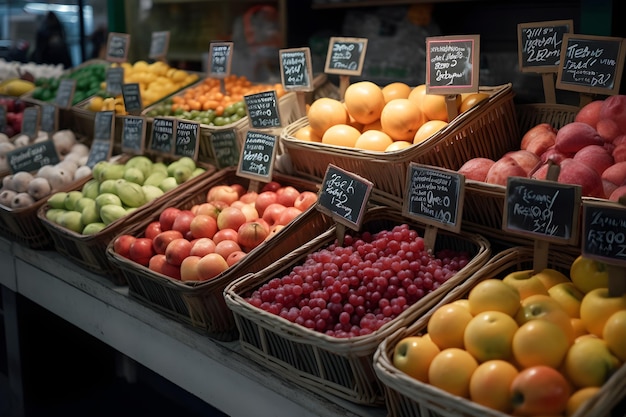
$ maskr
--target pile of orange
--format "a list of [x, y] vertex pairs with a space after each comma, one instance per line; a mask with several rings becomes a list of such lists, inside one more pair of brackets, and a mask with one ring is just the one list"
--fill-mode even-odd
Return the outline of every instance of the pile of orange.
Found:
[[[382, 87], [370, 81], [361, 81], [352, 84], [346, 89], [343, 102], [327, 97], [317, 99], [308, 108], [307, 116], [309, 124], [297, 130], [293, 135], [297, 139], [371, 151], [387, 152], [400, 150], [424, 141], [449, 124], [448, 113], [445, 95], [426, 94], [426, 85], [421, 85], [413, 88], [402, 82], [395, 82]], [[457, 113], [468, 110], [489, 96], [483, 92], [457, 96]]]

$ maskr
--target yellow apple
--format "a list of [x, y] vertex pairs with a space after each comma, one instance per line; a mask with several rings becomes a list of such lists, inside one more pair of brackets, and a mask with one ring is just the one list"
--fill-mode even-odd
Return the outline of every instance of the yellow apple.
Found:
[[587, 330], [591, 333], [601, 337], [606, 322], [612, 314], [620, 310], [626, 310], [626, 294], [615, 297], [611, 297], [607, 287], [593, 289], [586, 293], [581, 303], [580, 312], [580, 316]]
[[512, 356], [512, 339], [519, 326], [513, 318], [505, 313], [497, 311], [486, 311], [474, 316], [465, 328], [464, 339], [464, 345], [466, 350], [470, 353], [481, 363], [490, 360], [496, 359], [509, 360]]
[[570, 267], [570, 276], [571, 280], [582, 292], [587, 293], [594, 289], [608, 287], [608, 269], [604, 263], [593, 259], [586, 258], [581, 255], [574, 260]]
[[545, 268], [539, 272], [534, 275], [544, 284], [545, 288], [549, 290], [552, 287], [557, 284], [567, 282], [571, 282], [569, 278], [566, 275], [559, 271], [551, 268]]
[[622, 361], [626, 361], [626, 310], [621, 310], [612, 314], [607, 320], [603, 329], [602, 337], [605, 341], [610, 351]]
[[520, 326], [531, 320], [538, 319], [544, 319], [552, 322], [558, 325], [564, 332], [570, 342], [574, 341], [574, 330], [571, 321], [571, 317], [563, 309], [558, 302], [553, 299], [548, 295], [544, 295], [536, 294], [528, 297], [521, 301], [519, 310], [515, 318]]
[[432, 341], [441, 349], [453, 347], [463, 348], [463, 335], [467, 324], [473, 318], [468, 309], [460, 305], [449, 303], [438, 307], [433, 313], [429, 319], [427, 326], [427, 331]]
[[481, 363], [471, 376], [470, 383], [470, 398], [472, 401], [487, 407], [509, 414], [512, 410], [512, 396], [509, 388], [512, 382], [519, 373], [518, 369], [508, 361], [500, 360], [492, 360]]
[[519, 327], [512, 340], [512, 351], [516, 362], [524, 368], [540, 365], [549, 366], [556, 369], [560, 366], [571, 344], [561, 327], [554, 323], [547, 320], [539, 319], [528, 321]]
[[392, 361], [394, 366], [399, 370], [414, 378], [423, 382], [428, 382], [428, 369], [433, 358], [438, 354], [440, 350], [430, 339], [419, 336], [407, 336], [399, 341], [395, 347]]
[[570, 317], [576, 318], [580, 318], [580, 305], [585, 294], [576, 287], [573, 283], [568, 281], [556, 284], [549, 288], [548, 291], [549, 296], [559, 303], [561, 307], [565, 310]]
[[470, 380], [472, 375], [479, 365], [475, 358], [466, 350], [457, 348], [449, 348], [440, 351], [433, 359], [429, 371], [429, 383], [434, 386], [443, 390], [451, 394], [465, 398], [469, 398], [469, 390]]
[[577, 390], [572, 394], [568, 400], [566, 407], [566, 417], [570, 417], [574, 415], [579, 409], [596, 395], [600, 389], [600, 387], [586, 387]]
[[515, 288], [519, 291], [521, 299], [524, 299], [531, 295], [540, 294], [548, 295], [547, 289], [541, 280], [534, 274], [532, 270], [524, 270], [518, 271], [507, 274], [502, 280], [506, 284]]
[[501, 311], [513, 317], [519, 309], [520, 305], [520, 295], [517, 289], [506, 284], [501, 279], [490, 278], [479, 282], [470, 291], [467, 297], [471, 314], [475, 315], [481, 312], [488, 311]]
[[567, 377], [572, 384], [578, 388], [590, 387], [592, 386], [601, 387], [608, 379], [620, 366], [620, 362], [618, 358], [611, 353], [605, 341], [599, 338], [588, 337], [580, 339], [570, 347], [565, 358], [564, 369]]

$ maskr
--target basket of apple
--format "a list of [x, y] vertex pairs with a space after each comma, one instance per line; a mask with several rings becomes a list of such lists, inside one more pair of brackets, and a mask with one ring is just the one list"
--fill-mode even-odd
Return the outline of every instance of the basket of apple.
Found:
[[230, 167], [219, 171], [170, 201], [167, 206], [153, 212], [124, 230], [108, 245], [106, 253], [112, 263], [120, 268], [128, 283], [130, 295], [160, 312], [185, 324], [197, 331], [219, 340], [232, 340], [237, 337], [237, 331], [232, 314], [225, 304], [222, 293], [225, 285], [233, 279], [250, 272], [259, 270], [310, 241], [333, 225], [329, 219], [313, 207], [317, 200], [317, 184], [297, 178], [275, 173], [269, 182], [256, 182], [236, 175], [236, 168]]
[[626, 352], [625, 346], [626, 295], [609, 294], [607, 268], [599, 262], [578, 256], [555, 251], [550, 252], [547, 266], [540, 271], [533, 271], [533, 248], [519, 246], [502, 251], [492, 258], [479, 272], [449, 293], [437, 306], [410, 325], [385, 339], [378, 348], [374, 357], [374, 368], [385, 388], [389, 416], [430, 416], [453, 415], [472, 417], [517, 415], [578, 417], [607, 416], [623, 398]]
[[264, 269], [238, 278], [225, 288], [224, 295], [228, 307], [233, 311], [239, 331], [239, 341], [245, 354], [294, 383], [331, 398], [340, 398], [363, 405], [378, 406], [384, 403], [382, 389], [372, 369], [372, 356], [382, 339], [411, 322], [429, 309], [450, 290], [464, 281], [486, 262], [490, 254], [489, 243], [479, 235], [438, 231], [433, 247], [426, 248], [423, 226], [403, 216], [398, 210], [385, 206], [372, 206], [364, 214], [361, 230], [339, 233], [340, 228], [334, 226], [295, 252]]

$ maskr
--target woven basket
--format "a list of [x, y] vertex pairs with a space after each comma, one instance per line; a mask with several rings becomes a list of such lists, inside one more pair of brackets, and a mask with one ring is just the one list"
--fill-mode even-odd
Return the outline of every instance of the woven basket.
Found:
[[[414, 320], [434, 305], [449, 291], [464, 281], [483, 265], [490, 256], [489, 243], [479, 235], [457, 234], [439, 231], [434, 249], [451, 248], [468, 251], [472, 259], [468, 265], [434, 291], [426, 295], [396, 318], [369, 335], [350, 338], [335, 338], [309, 329], [255, 307], [243, 299], [270, 279], [288, 274], [294, 266], [301, 264], [308, 254], [327, 246], [335, 240], [336, 228], [335, 226], [296, 252], [274, 263], [264, 270], [244, 276], [230, 283], [224, 290], [225, 302], [233, 312], [240, 335], [239, 339], [243, 352], [258, 362], [275, 371], [288, 380], [332, 399], [342, 398], [355, 403], [372, 406], [382, 405], [384, 401], [382, 389], [372, 369], [372, 356], [378, 345], [383, 339]], [[364, 216], [363, 230], [376, 231], [387, 229], [399, 224], [406, 223], [423, 235], [422, 227], [405, 218], [394, 209], [381, 206], [368, 209]]]
[[406, 175], [410, 162], [414, 162], [456, 170], [467, 160], [476, 156], [493, 156], [500, 155], [513, 146], [518, 137], [518, 132], [513, 101], [513, 93], [511, 84], [495, 87], [483, 87], [479, 90], [489, 94], [490, 98], [480, 103], [475, 107], [459, 115], [445, 127], [420, 144], [397, 151], [383, 153], [299, 140], [294, 137], [295, 131], [309, 124], [307, 117], [303, 117], [286, 127], [281, 134], [281, 144], [290, 158], [295, 173], [313, 178], [323, 178], [329, 163], [333, 164], [368, 179], [374, 183], [373, 195], [377, 195], [401, 205], [406, 187]]
[[[419, 381], [398, 370], [393, 364], [392, 359], [395, 346], [402, 338], [425, 333], [429, 318], [434, 310], [432, 310], [405, 329], [401, 329], [383, 341], [379, 346], [374, 356], [374, 369], [384, 386], [387, 407], [390, 417], [504, 417], [509, 415], [485, 407], [466, 399], [452, 395], [431, 385]], [[533, 249], [529, 247], [513, 247], [499, 253], [495, 256], [469, 280], [449, 293], [438, 305], [442, 305], [467, 296], [469, 290], [482, 280], [495, 277], [504, 277], [506, 273], [533, 268]], [[571, 417], [603, 417], [611, 415], [611, 410], [623, 399], [626, 385], [626, 367], [622, 366], [602, 387], [599, 393]], [[568, 274], [569, 268], [575, 257], [551, 250], [548, 261], [548, 266]]]
[[[200, 332], [220, 340], [234, 340], [237, 336], [237, 331], [231, 311], [226, 307], [222, 293], [226, 283], [244, 274], [260, 270], [276, 260], [305, 244], [332, 226], [332, 222], [312, 207], [283, 229], [269, 241], [255, 248], [240, 261], [218, 276], [208, 281], [186, 283], [172, 279], [133, 262], [115, 253], [112, 242], [108, 245], [106, 253], [112, 263], [121, 270], [129, 286], [129, 294], [145, 304], [169, 317], [185, 324]], [[190, 209], [193, 205], [205, 202], [207, 192], [211, 187], [221, 184], [240, 184], [246, 188], [250, 186], [250, 180], [236, 176], [236, 168], [226, 168], [190, 188], [170, 201], [167, 205], [183, 209]], [[291, 185], [301, 191], [310, 191], [317, 192], [317, 185], [311, 182], [275, 173], [273, 180], [285, 185]], [[120, 232], [140, 237], [149, 223], [158, 219], [160, 211], [154, 211], [137, 222]]]

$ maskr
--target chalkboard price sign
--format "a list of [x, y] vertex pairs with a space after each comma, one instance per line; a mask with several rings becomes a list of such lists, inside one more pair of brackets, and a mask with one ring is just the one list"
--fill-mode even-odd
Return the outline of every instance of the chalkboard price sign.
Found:
[[581, 199], [581, 187], [577, 185], [564, 184], [551, 181], [514, 177], [510, 177], [507, 183], [503, 216], [503, 229], [521, 235], [547, 241], [552, 241], [558, 243], [575, 244], [578, 240]]
[[460, 174], [449, 170], [433, 168], [411, 163], [407, 175], [407, 190], [404, 205], [404, 211], [405, 215], [416, 218], [426, 224], [431, 224], [438, 227], [459, 232], [461, 227], [461, 218], [464, 190], [464, 177]]
[[361, 75], [363, 69], [363, 65], [366, 53], [368, 40], [363, 38], [331, 37], [329, 43], [325, 66], [325, 72], [330, 74], [349, 75]]
[[136, 114], [140, 112], [143, 108], [142, 100], [139, 85], [138, 83], [127, 83], [122, 85], [122, 91], [124, 103], [125, 108], [128, 113], [132, 114]]
[[244, 96], [244, 99], [246, 104], [249, 121], [251, 128], [257, 129], [270, 128], [274, 128], [282, 126], [278, 106], [278, 101], [275, 90], [271, 90], [255, 94]]
[[130, 34], [112, 32], [108, 34], [106, 59], [111, 62], [123, 62], [127, 61], [128, 51], [129, 53], [130, 38]]
[[74, 79], [67, 78], [61, 80], [58, 87], [55, 98], [55, 103], [58, 107], [63, 108], [68, 108], [72, 106], [76, 84], [76, 80]]
[[0, 105], [0, 132], [4, 132], [6, 128], [7, 114], [7, 109], [5, 105]]
[[164, 58], [167, 54], [168, 49], [169, 45], [170, 31], [158, 31], [152, 33], [150, 49], [149, 58], [154, 59]]
[[556, 73], [560, 62], [561, 52], [561, 48], [564, 34], [573, 32], [573, 20], [559, 20], [557, 21], [549, 21], [518, 24], [518, 47], [519, 67], [522, 72], [551, 72]]
[[625, 51], [623, 38], [573, 34], [564, 34], [561, 51], [562, 59], [558, 70], [556, 87], [561, 89], [591, 94], [618, 94], [624, 62]]
[[124, 116], [123, 121], [121, 141], [122, 151], [131, 154], [143, 154], [144, 143], [146, 128], [146, 120], [144, 117], [130, 116]]
[[150, 145], [150, 150], [166, 154], [170, 154], [172, 153], [176, 127], [176, 119], [170, 118], [154, 118], [153, 120]]
[[462, 35], [460, 36], [450, 36], [430, 37], [426, 38], [426, 83], [427, 93], [451, 95], [478, 91], [480, 46], [480, 35]]
[[303, 48], [283, 49], [279, 51], [282, 83], [286, 91], [311, 91], [312, 69], [311, 63], [310, 48]]
[[230, 74], [231, 69], [233, 42], [211, 42], [209, 48], [209, 55], [208, 76], [216, 78], [224, 78]]
[[177, 122], [176, 135], [176, 142], [174, 154], [178, 156], [188, 156], [196, 160], [199, 146], [199, 141], [200, 123], [180, 120]]
[[122, 86], [124, 83], [124, 67], [109, 67], [106, 72], [106, 93], [112, 96], [117, 96], [122, 94]]
[[58, 107], [50, 104], [44, 104], [41, 108], [41, 125], [40, 129], [45, 132], [52, 133], [58, 131]]
[[51, 139], [15, 149], [7, 153], [7, 159], [11, 172], [14, 173], [21, 171], [25, 171], [30, 172], [35, 171], [45, 165], [53, 165], [59, 163], [60, 161], [58, 154], [53, 141]]
[[237, 135], [234, 129], [227, 129], [225, 130], [219, 130], [210, 132], [210, 141], [217, 164], [220, 169], [232, 166], [237, 166], [240, 154], [239, 147], [237, 139]]
[[23, 112], [23, 116], [21, 128], [21, 133], [28, 136], [29, 138], [34, 139], [38, 134], [40, 127], [40, 110], [39, 106], [30, 106], [25, 108]]
[[91, 146], [90, 151], [86, 165], [92, 168], [99, 162], [102, 161], [107, 160], [111, 158], [112, 149], [111, 144], [111, 140], [105, 140], [97, 139], [99, 140], [94, 140]]
[[244, 142], [237, 173], [238, 175], [262, 181], [266, 181], [271, 180], [276, 149], [277, 136], [255, 131], [248, 131]]
[[114, 120], [114, 111], [101, 111], [95, 113], [94, 128], [94, 140], [100, 140], [111, 141], [113, 134]]
[[626, 207], [617, 203], [583, 201], [583, 226], [582, 247], [582, 255], [594, 259], [618, 265], [626, 266]]
[[373, 185], [371, 181], [344, 170], [332, 164], [329, 164], [324, 177], [318, 197], [317, 209], [333, 217], [337, 222], [345, 225], [355, 230], [359, 230], [361, 226], [363, 216]]

